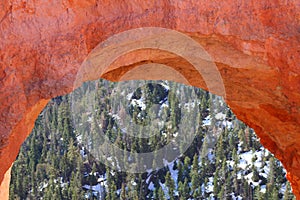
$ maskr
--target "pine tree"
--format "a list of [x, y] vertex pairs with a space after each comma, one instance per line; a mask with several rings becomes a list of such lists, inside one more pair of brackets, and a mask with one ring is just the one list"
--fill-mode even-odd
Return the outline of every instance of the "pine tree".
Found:
[[272, 192], [271, 197], [270, 199], [275, 200], [279, 200], [278, 194], [279, 192], [275, 186]]
[[189, 181], [190, 178], [189, 176], [190, 170], [190, 159], [187, 155], [184, 160], [183, 171], [183, 176], [184, 180], [186, 177]]
[[291, 191], [291, 187], [289, 182], [286, 183], [286, 188], [284, 194], [284, 200], [292, 200], [294, 196], [292, 192]]
[[50, 200], [51, 199], [53, 194], [54, 194], [55, 190], [55, 186], [56, 186], [54, 182], [54, 174], [51, 174], [50, 177], [49, 184], [46, 189], [45, 195], [45, 199], [48, 200]]
[[195, 198], [199, 197], [199, 193], [198, 189], [199, 191], [200, 180], [199, 167], [198, 160], [198, 156], [196, 153], [193, 158], [193, 162], [190, 174], [191, 180], [191, 189], [193, 197]]
[[69, 197], [71, 197], [73, 199], [80, 199], [81, 197], [81, 190], [82, 186], [81, 181], [81, 174], [78, 172], [72, 172], [70, 182], [69, 193]]
[[221, 170], [219, 174], [220, 175], [221, 189], [218, 195], [220, 196], [221, 194], [222, 198], [226, 198], [225, 197], [230, 188], [230, 185], [228, 183], [228, 172], [227, 163], [224, 157], [224, 160], [222, 162], [222, 166]]
[[178, 162], [177, 167], [178, 165], [178, 175], [177, 179], [178, 183], [181, 182], [185, 181], [184, 180], [184, 170], [182, 162], [181, 162], [179, 158]]
[[217, 170], [215, 172], [213, 182], [213, 190], [214, 196], [218, 196], [219, 193], [221, 189], [219, 183], [219, 171], [217, 167]]
[[254, 194], [254, 199], [257, 200], [264, 200], [264, 196], [262, 192], [261, 191], [260, 185], [259, 185], [255, 187]]
[[224, 153], [224, 149], [225, 149], [223, 145], [223, 135], [224, 133], [222, 132], [219, 137], [218, 140], [218, 141], [215, 152], [216, 156], [216, 167], [217, 167], [221, 166], [222, 162], [225, 157]]
[[166, 200], [164, 193], [161, 187], [159, 187], [158, 192], [158, 196], [159, 198], [157, 199], [162, 200]]
[[122, 200], [126, 200], [127, 199], [126, 194], [125, 184], [123, 183], [122, 182], [121, 190], [120, 199]]
[[9, 191], [10, 195], [9, 196], [9, 200], [13, 200], [16, 199], [15, 191], [15, 187], [13, 183], [12, 185], [11, 183]]
[[62, 187], [61, 189], [60, 184], [59, 184], [55, 187], [54, 191], [54, 195], [53, 193], [52, 199], [58, 200], [62, 200], [63, 198], [61, 190], [62, 192]]
[[246, 179], [242, 178], [243, 186], [243, 196], [244, 198], [248, 198], [250, 196], [249, 189], [249, 185]]
[[178, 189], [180, 200], [183, 199], [185, 199], [185, 192], [184, 194], [185, 190], [184, 192], [184, 186], [182, 182], [180, 181], [178, 184]]
[[225, 196], [225, 187], [223, 186], [221, 186], [221, 189], [219, 193], [218, 194], [218, 199], [226, 199]]
[[184, 193], [186, 197], [189, 197], [190, 195], [190, 191], [189, 182], [187, 178], [185, 178], [183, 186], [184, 188]]
[[31, 180], [31, 189], [32, 187], [31, 196], [33, 198], [37, 198], [37, 181], [36, 177], [35, 172], [33, 169], [31, 172], [31, 178], [30, 176]]
[[186, 177], [183, 184], [181, 181], [178, 183], [178, 189], [180, 200], [184, 200], [188, 199], [190, 195], [189, 194], [189, 187], [187, 178]]
[[233, 149], [233, 154], [232, 154], [234, 162], [232, 174], [233, 180], [234, 193], [237, 194], [238, 194], [239, 190], [238, 177], [237, 179], [238, 171], [238, 158], [237, 154], [236, 149]]
[[169, 171], [168, 171], [166, 175], [166, 187], [168, 188], [168, 192], [169, 194], [170, 200], [174, 200], [174, 196], [175, 186], [174, 180], [173, 180]]
[[255, 165], [255, 162], [257, 159], [256, 155], [253, 153], [256, 151], [252, 150], [253, 155], [252, 159], [252, 163], [251, 167], [252, 171], [253, 174], [252, 179], [254, 182], [258, 182], [259, 180], [259, 173]]
[[275, 186], [275, 168], [274, 170], [275, 166], [274, 167], [275, 163], [273, 156], [272, 158], [271, 156], [269, 163], [269, 171], [267, 179], [268, 179], [267, 188], [267, 190], [268, 196], [272, 196], [273, 190]]
[[116, 193], [117, 189], [115, 182], [113, 181], [110, 186], [111, 190], [110, 188], [110, 195], [111, 199], [109, 200], [117, 200], [118, 198]]

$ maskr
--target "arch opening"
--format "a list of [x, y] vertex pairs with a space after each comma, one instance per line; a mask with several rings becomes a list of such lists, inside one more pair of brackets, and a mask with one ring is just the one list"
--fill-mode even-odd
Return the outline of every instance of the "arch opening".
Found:
[[[284, 177], [284, 172], [278, 163], [280, 161], [274, 161], [274, 157], [269, 153], [260, 145], [258, 140], [255, 136], [253, 130], [248, 127], [244, 124], [236, 120], [234, 114], [229, 109], [221, 98], [198, 89], [192, 88], [196, 96], [191, 96], [190, 100], [194, 100], [200, 97], [201, 101], [198, 102], [201, 107], [198, 112], [194, 107], [195, 111], [194, 114], [200, 114], [201, 132], [203, 133], [197, 133], [193, 141], [193, 144], [189, 144], [189, 148], [184, 153], [180, 153], [175, 161], [173, 160], [167, 160], [167, 157], [163, 157], [166, 161], [163, 166], [157, 168], [161, 170], [156, 172], [154, 169], [145, 168], [145, 173], [139, 172], [142, 176], [142, 180], [146, 183], [148, 179], [152, 181], [145, 184], [147, 189], [142, 193], [150, 197], [154, 191], [148, 188], [154, 188], [160, 185], [155, 184], [155, 180], [158, 180], [166, 185], [160, 188], [172, 187], [170, 186], [166, 186], [168, 183], [163, 181], [167, 178], [166, 174], [169, 172], [176, 181], [180, 179], [178, 167], [174, 168], [175, 165], [182, 165], [182, 167], [188, 163], [191, 168], [188, 173], [190, 177], [188, 182], [192, 182], [192, 176], [197, 176], [190, 170], [195, 167], [193, 163], [199, 163], [198, 168], [203, 167], [200, 163], [206, 163], [209, 167], [208, 172], [201, 175], [200, 178], [201, 170], [198, 178], [205, 182], [205, 177], [207, 178], [206, 183], [208, 189], [203, 192], [204, 198], [211, 196], [217, 196], [221, 198], [222, 194], [220, 189], [213, 189], [213, 185], [214, 179], [220, 178], [217, 182], [221, 182], [224, 181], [224, 185], [228, 187], [233, 184], [226, 185], [226, 177], [232, 177], [232, 182], [235, 177], [239, 177], [236, 179], [238, 185], [234, 196], [227, 187], [225, 194], [233, 196], [249, 197], [254, 196], [254, 190], [256, 195], [264, 195], [262, 194], [272, 195], [278, 193], [279, 197], [283, 197], [285, 195], [283, 191], [279, 191], [277, 187], [273, 192], [264, 192], [265, 190], [270, 190], [270, 188], [266, 189], [267, 186], [276, 182], [276, 187], [281, 186], [281, 189], [284, 188], [286, 181]], [[90, 141], [83, 143], [78, 140], [84, 141], [86, 137], [83, 130], [87, 130], [87, 132], [93, 132], [92, 129], [95, 129], [95, 123], [93, 126], [94, 119], [96, 115], [91, 114], [91, 110], [86, 109], [90, 107], [90, 101], [84, 98], [80, 99], [77, 91], [75, 89], [76, 98], [76, 102], [72, 103], [72, 94], [64, 97], [57, 98], [51, 101], [52, 105], [48, 105], [45, 111], [42, 112], [36, 125], [38, 128], [34, 129], [34, 132], [30, 138], [31, 142], [22, 148], [28, 148], [30, 153], [23, 151], [17, 163], [18, 168], [16, 168], [13, 174], [16, 182], [17, 174], [26, 174], [30, 171], [21, 173], [20, 170], [24, 170], [32, 167], [36, 169], [34, 173], [33, 177], [39, 177], [46, 176], [45, 179], [48, 184], [44, 184], [44, 181], [41, 182], [42, 187], [36, 187], [42, 190], [34, 193], [37, 195], [47, 195], [47, 193], [54, 195], [59, 195], [59, 192], [53, 188], [51, 188], [54, 183], [59, 183], [62, 187], [59, 186], [61, 191], [64, 191], [64, 187], [68, 188], [70, 186], [74, 187], [73, 183], [78, 181], [72, 173], [74, 171], [89, 175], [82, 178], [80, 182], [84, 183], [81, 188], [87, 196], [91, 191], [96, 193], [95, 198], [104, 195], [103, 191], [108, 180], [108, 175], [104, 175], [109, 171], [117, 177], [115, 181], [113, 181], [117, 189], [121, 190], [122, 186], [122, 183], [127, 187], [132, 181], [130, 177], [128, 182], [125, 181], [124, 174], [120, 173], [118, 169], [114, 168], [114, 165], [109, 165], [111, 169], [106, 168], [107, 163], [103, 160], [100, 159], [95, 156], [95, 152], [90, 151], [88, 147]], [[144, 87], [133, 84], [123, 86], [122, 83], [114, 83], [101, 80], [96, 82], [97, 87], [88, 83], [80, 87], [79, 90], [84, 92], [85, 97], [88, 98], [94, 99], [93, 93], [102, 94], [95, 99], [100, 99], [102, 100], [96, 103], [97, 106], [92, 105], [92, 111], [94, 108], [96, 112], [100, 109], [103, 113], [108, 112], [110, 113], [104, 119], [107, 119], [109, 115], [113, 119], [117, 119], [126, 114], [122, 114], [121, 109], [118, 103], [112, 99], [118, 100], [118, 102], [123, 102], [121, 97], [123, 92], [123, 99], [131, 102], [130, 105], [137, 100], [144, 99], [139, 94], [139, 89]], [[158, 90], [164, 90], [161, 92], [156, 92], [155, 95], [161, 97], [157, 102], [162, 109], [164, 106], [160, 105], [172, 100], [169, 99], [162, 101], [165, 97], [164, 91], [168, 88], [168, 94], [171, 94], [171, 88], [173, 88], [177, 91], [182, 91], [184, 98], [190, 89], [182, 89], [185, 88], [190, 88], [180, 84], [169, 82], [155, 81], [150, 84], [157, 83], [165, 88], [155, 88]], [[42, 160], [41, 163], [37, 162], [34, 164], [28, 164], [26, 168], [23, 164], [28, 154], [30, 160], [34, 160], [36, 156], [29, 156], [36, 149], [40, 149], [36, 146], [44, 146], [43, 144], [38, 144], [35, 146], [33, 141], [40, 141], [38, 142], [46, 141], [47, 150], [42, 151], [38, 156], [38, 160]], [[81, 121], [76, 121], [76, 124], [81, 124], [81, 127], [76, 127], [68, 131], [69, 137], [64, 130], [69, 129], [63, 125], [71, 122], [63, 122], [63, 119], [70, 117], [66, 113], [74, 117], [80, 116]], [[76, 154], [81, 159], [70, 162], [68, 167], [63, 167], [62, 164], [55, 163], [63, 160], [74, 159], [71, 155], [72, 153]], [[113, 155], [106, 155], [106, 161], [114, 163], [118, 162], [118, 167], [121, 166], [120, 161], [117, 157], [115, 160]], [[185, 179], [175, 183], [175, 189], [181, 196], [183, 191], [179, 191], [178, 185], [184, 184]], [[100, 122], [96, 121], [100, 128], [106, 129], [106, 135], [108, 129], [107, 127], [109, 123]], [[65, 151], [55, 159], [48, 158], [52, 154], [56, 154], [61, 151]], [[135, 87], [134, 92], [126, 91], [125, 88]], [[68, 102], [71, 104], [68, 112], [64, 104]], [[181, 121], [175, 123], [183, 123], [190, 127], [189, 121]], [[234, 158], [233, 154], [238, 155], [234, 151], [240, 152], [240, 158]], [[73, 108], [73, 104], [84, 104], [79, 108]], [[51, 177], [54, 169], [58, 175], [56, 178]], [[99, 108], [104, 103], [106, 105], [112, 106], [108, 108]], [[192, 162], [195, 156], [198, 156], [199, 162]], [[246, 187], [250, 190], [243, 191], [244, 184], [250, 184]], [[81, 129], [84, 123], [88, 123], [88, 128]], [[82, 167], [78, 167], [78, 162], [82, 164], [83, 171], [77, 170]], [[222, 154], [220, 154], [220, 150], [224, 151], [223, 159], [219, 158]], [[62, 168], [66, 170], [70, 167], [68, 173], [64, 174], [64, 170], [60, 170]], [[191, 195], [202, 195], [202, 192], [197, 194], [192, 191]], [[93, 138], [94, 142], [98, 141], [95, 137], [89, 136], [87, 138]], [[236, 175], [233, 175], [234, 167], [237, 167]], [[181, 108], [181, 115], [186, 115], [189, 113], [183, 113], [183, 108]], [[231, 142], [234, 141], [238, 141], [237, 137], [244, 141], [242, 142]], [[192, 116], [187, 116], [185, 120], [191, 120]], [[274, 175], [267, 171], [272, 168]], [[145, 86], [144, 83], [149, 83], [149, 81], [144, 81], [141, 86]], [[141, 89], [146, 91], [149, 89], [147, 84], [146, 84], [147, 88]], [[185, 106], [187, 102], [181, 102], [183, 107]], [[121, 140], [114, 139], [112, 140], [116, 143]], [[147, 105], [138, 104], [138, 107], [142, 107]], [[233, 144], [232, 150], [231, 147], [225, 148], [225, 146], [229, 146]], [[235, 159], [238, 159], [238, 164], [235, 165]], [[182, 96], [178, 95], [177, 99], [182, 99]], [[104, 99], [108, 99], [112, 103], [108, 103]], [[73, 139], [71, 135], [72, 133], [76, 133]], [[271, 179], [277, 176], [278, 180], [273, 180]], [[98, 119], [103, 119], [101, 114], [100, 114]], [[221, 162], [219, 161], [226, 158], [225, 162]], [[53, 119], [55, 115], [58, 115], [57, 119]], [[62, 143], [59, 145], [55, 145], [52, 143]], [[222, 177], [224, 172], [227, 176], [222, 178]], [[127, 114], [131, 119], [132, 117], [128, 112]], [[154, 130], [155, 128], [151, 126], [150, 130]], [[124, 130], [123, 126], [118, 130]], [[131, 94], [129, 99], [127, 93]], [[192, 120], [192, 124], [198, 123], [193, 121]], [[193, 118], [197, 121], [197, 116]], [[194, 192], [199, 190], [194, 188]], [[43, 126], [42, 121], [46, 122]], [[71, 194], [75, 194], [78, 192], [76, 191]], [[116, 180], [122, 180], [121, 183]], [[26, 195], [32, 195], [32, 192]], [[177, 88], [173, 86], [177, 84]], [[120, 124], [120, 120], [116, 123]], [[77, 147], [77, 151], [73, 149]], [[251, 152], [255, 152], [252, 156]], [[254, 168], [254, 172], [250, 170]], [[13, 185], [17, 185], [15, 181]], [[169, 103], [170, 108], [172, 103]], [[223, 165], [227, 166], [224, 169]], [[175, 174], [178, 176], [175, 179]], [[135, 178], [132, 182], [135, 183]], [[291, 192], [289, 195], [292, 198]], [[208, 102], [215, 102], [211, 104]], [[69, 144], [71, 140], [73, 143]], [[144, 147], [147, 146], [145, 142]], [[122, 195], [115, 193], [119, 196]], [[126, 108], [132, 108], [127, 106]], [[231, 138], [226, 140], [225, 138]], [[260, 188], [255, 190], [254, 188]], [[31, 189], [28, 191], [34, 191]], [[125, 191], [130, 191], [129, 189]], [[62, 196], [66, 194], [61, 194]], [[240, 177], [237, 175], [240, 174]], [[129, 195], [129, 192], [126, 194]], [[106, 194], [108, 194], [107, 190]]]

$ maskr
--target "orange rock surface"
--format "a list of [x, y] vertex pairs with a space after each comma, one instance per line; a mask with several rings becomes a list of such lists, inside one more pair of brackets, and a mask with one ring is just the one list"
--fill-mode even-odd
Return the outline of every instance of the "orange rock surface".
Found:
[[[157, 63], [168, 66], [184, 76], [189, 84], [211, 90], [215, 93], [225, 96], [228, 104], [239, 118], [255, 129], [263, 145], [271, 151], [283, 164], [287, 171], [287, 178], [291, 181], [294, 194], [300, 199], [300, 39], [300, 0], [285, 0], [243, 1], [237, 0], [213, 1], [209, 0], [165, 1], [154, 1], [136, 0], [130, 1], [86, 0], [36, 1], [24, 0], [3, 0], [0, 4], [0, 149], [0, 193], [1, 199], [7, 198], [9, 176], [4, 176], [17, 156], [20, 146], [32, 129], [39, 113], [51, 98], [71, 92], [74, 88], [74, 82], [78, 81], [78, 74], [84, 61], [89, 61], [91, 52], [98, 44], [111, 36], [124, 31], [142, 27], [161, 27], [178, 31], [192, 38], [207, 51], [222, 77], [226, 93], [222, 93], [216, 88], [207, 87], [203, 78], [191, 64], [181, 56], [162, 49], [140, 48], [120, 56], [99, 74], [86, 71], [75, 85], [78, 86], [83, 81], [102, 77], [115, 81], [134, 78], [172, 79], [173, 78], [148, 67], [124, 78], [125, 73], [146, 63]], [[135, 43], [143, 42], [143, 38]], [[112, 52], [117, 51], [116, 47]]]

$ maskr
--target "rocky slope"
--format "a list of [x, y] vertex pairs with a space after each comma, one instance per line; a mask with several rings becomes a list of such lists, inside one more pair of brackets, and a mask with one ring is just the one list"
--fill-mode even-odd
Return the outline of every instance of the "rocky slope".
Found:
[[[125, 73], [132, 70], [135, 66], [147, 63], [156, 63], [169, 66], [182, 74], [189, 84], [208, 89], [217, 94], [226, 96], [226, 101], [239, 118], [255, 129], [263, 145], [280, 159], [288, 172], [287, 177], [291, 182], [296, 196], [300, 197], [300, 157], [299, 153], [300, 147], [298, 134], [300, 130], [300, 105], [299, 48], [300, 7], [298, 0], [282, 1], [252, 1], [244, 2], [236, 0], [219, 2], [190, 0], [186, 1], [163, 1], [152, 3], [140, 0], [121, 2], [88, 0], [58, 1], [53, 2], [4, 0], [0, 4], [0, 102], [0, 130], [1, 152], [0, 179], [3, 183], [4, 175], [15, 159], [21, 144], [30, 132], [37, 116], [50, 98], [70, 92], [84, 80], [102, 77], [112, 80], [120, 80]], [[111, 54], [119, 54], [113, 63], [109, 63], [108, 67], [96, 64], [103, 63], [105, 56], [98, 56], [106, 46], [101, 46], [89, 54], [99, 43], [117, 33], [140, 27], [162, 27], [179, 31], [193, 38], [208, 54], [222, 76], [225, 90], [219, 90], [218, 80], [209, 75], [211, 86], [206, 86], [198, 70], [180, 54], [173, 53], [164, 48], [160, 49], [151, 46], [151, 39], [160, 38], [171, 48], [173, 42], [165, 39], [163, 34], [153, 31], [151, 37], [143, 37], [143, 34], [133, 34], [125, 41], [121, 41], [121, 46], [129, 42], [135, 50], [128, 50], [120, 54], [117, 48], [108, 49]], [[125, 78], [136, 78], [171, 79], [174, 77], [164, 77], [163, 68], [150, 68], [136, 72]], [[1, 195], [7, 192], [7, 184], [1, 184]], [[85, 59], [85, 64], [82, 70], [80, 67]], [[174, 49], [181, 47], [175, 44]], [[140, 48], [139, 44], [147, 44]]]

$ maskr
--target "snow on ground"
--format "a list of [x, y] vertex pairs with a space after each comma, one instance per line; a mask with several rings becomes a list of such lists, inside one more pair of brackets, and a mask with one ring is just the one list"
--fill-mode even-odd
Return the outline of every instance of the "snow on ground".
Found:
[[207, 193], [212, 192], [213, 192], [213, 177], [209, 177], [208, 180], [207, 186], [206, 187], [206, 191]]
[[82, 134], [81, 134], [76, 137], [76, 138], [79, 143], [82, 143]]
[[93, 118], [92, 116], [89, 116], [87, 120], [87, 122], [92, 122]]
[[127, 101], [128, 100], [131, 100], [133, 93], [134, 92], [130, 93], [126, 96]]
[[174, 181], [176, 186], [175, 186], [177, 189], [177, 184], [178, 174], [178, 170], [176, 169], [177, 170], [172, 169], [174, 168], [174, 162], [175, 162], [177, 161], [172, 161], [172, 162], [168, 164], [168, 166], [171, 176]]
[[210, 162], [214, 162], [213, 161], [215, 157], [215, 156], [212, 151], [211, 149], [210, 149], [207, 155], [208, 158]]
[[132, 98], [131, 103], [134, 107], [136, 105], [142, 109], [140, 110], [145, 110], [146, 108], [146, 106], [144, 102], [140, 99], [136, 100], [138, 99], [133, 99]]
[[137, 184], [134, 180], [131, 180], [131, 184], [134, 186], [138, 185]]
[[169, 197], [168, 190], [166, 186], [164, 186], [166, 185], [160, 182], [159, 183], [163, 191], [166, 198], [168, 199]]
[[221, 112], [220, 112], [215, 115], [215, 119], [220, 120], [224, 120], [226, 118], [226, 114], [224, 114]]
[[202, 122], [204, 126], [210, 126], [211, 125], [211, 121], [210, 116], [207, 116]]
[[154, 191], [155, 187], [152, 181], [151, 181], [148, 187], [149, 190]]
[[83, 158], [86, 158], [87, 156], [86, 152], [85, 151], [85, 147], [83, 147], [80, 149], [80, 153]]
[[48, 186], [48, 182], [42, 182], [39, 187], [39, 191], [44, 191], [42, 190]]
[[262, 185], [261, 188], [261, 192], [265, 193], [266, 191], [266, 185]]
[[233, 123], [229, 121], [225, 120], [222, 122], [222, 126], [225, 127], [227, 127], [227, 129], [231, 129], [234, 128], [233, 125]]
[[100, 182], [98, 183], [102, 182], [106, 182], [106, 173], [105, 175], [101, 175], [97, 180], [97, 182]]
[[193, 112], [195, 108], [196, 103], [197, 105], [198, 103], [194, 101], [192, 102], [185, 103], [183, 106], [185, 110], [186, 109], [189, 113], [192, 109]]
[[240, 166], [243, 169], [247, 169], [245, 168], [249, 165], [252, 165], [252, 158], [255, 157], [257, 158], [255, 162], [254, 161], [254, 166], [255, 164], [256, 168], [260, 168], [262, 165], [261, 161], [262, 155], [262, 151], [258, 151], [252, 152], [253, 151], [249, 151], [244, 153], [243, 152], [240, 156], [239, 154], [240, 160], [239, 168]]
[[168, 87], [170, 86], [166, 84], [168, 83], [160, 83], [160, 85], [161, 85], [167, 90], [171, 89]]
[[96, 192], [103, 192], [104, 187], [101, 183], [97, 183], [99, 184], [91, 186], [89, 185], [84, 185], [82, 186], [83, 188], [88, 190], [92, 190]]
[[121, 118], [116, 114], [112, 114], [112, 118], [116, 120], [120, 120]]
[[101, 200], [104, 195], [104, 190], [105, 186], [101, 183], [97, 183], [99, 184], [91, 186], [89, 185], [83, 185], [82, 187], [87, 190], [92, 190], [93, 194], [93, 195], [98, 196], [99, 194]]
[[[254, 151], [256, 152], [251, 151], [245, 152], [239, 155], [239, 160], [238, 167], [242, 169], [243, 172], [246, 172], [247, 170], [251, 173], [245, 174], [241, 174], [241, 172], [238, 173], [238, 179], [242, 179], [242, 175], [247, 181], [248, 179], [248, 183], [253, 185], [253, 187], [259, 185], [261, 181], [255, 182], [252, 180], [253, 174], [253, 172], [250, 172], [251, 170], [252, 163], [252, 159], [256, 157], [255, 162], [253, 163], [256, 168], [258, 169], [259, 175], [265, 178], [269, 177], [268, 176], [269, 170], [269, 161], [265, 161], [265, 165], [262, 169], [262, 160], [263, 156], [268, 156], [269, 152], [262, 147], [259, 151]], [[261, 192], [265, 193], [266, 191], [266, 185], [261, 185]], [[229, 161], [228, 163], [232, 166], [234, 165], [233, 161]]]

